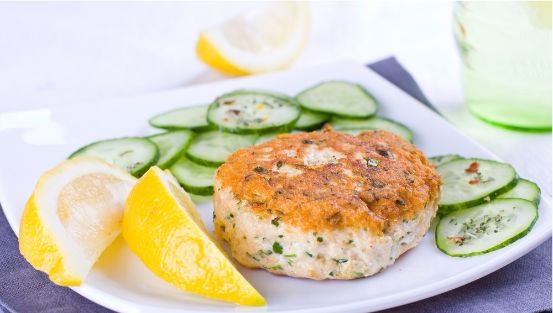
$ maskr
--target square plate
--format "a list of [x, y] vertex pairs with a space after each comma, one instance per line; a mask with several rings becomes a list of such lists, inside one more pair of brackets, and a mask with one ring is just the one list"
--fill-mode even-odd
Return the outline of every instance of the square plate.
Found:
[[[271, 89], [293, 95], [307, 87], [325, 80], [339, 79], [360, 83], [373, 93], [380, 104], [379, 114], [390, 117], [410, 127], [415, 135], [414, 142], [428, 155], [455, 153], [467, 156], [496, 159], [494, 155], [457, 131], [450, 124], [396, 87], [364, 66], [351, 62], [340, 62], [309, 69], [294, 70], [241, 78], [210, 84], [136, 97], [88, 104], [50, 107], [36, 110], [7, 112], [0, 114], [0, 140], [3, 150], [0, 156], [0, 199], [7, 218], [13, 229], [17, 231], [23, 207], [39, 175], [65, 158], [77, 148], [92, 141], [114, 137], [146, 135], [155, 132], [147, 124], [148, 117], [172, 108], [211, 102], [215, 96], [235, 89], [246, 88]], [[532, 231], [527, 236], [504, 248], [484, 255], [467, 258], [456, 258], [445, 255], [436, 248], [433, 231], [429, 231], [417, 247], [401, 256], [393, 266], [372, 277], [348, 281], [318, 281], [276, 276], [262, 270], [239, 269], [245, 276], [267, 299], [268, 307], [242, 307], [189, 294], [181, 291], [155, 277], [128, 249], [120, 237], [101, 257], [82, 286], [73, 289], [82, 295], [102, 305], [117, 311], [134, 312], [237, 312], [363, 312], [393, 307], [439, 294], [475, 280], [506, 265], [530, 251], [551, 236], [551, 213], [549, 199], [542, 198], [539, 212], [540, 216]], [[212, 204], [208, 201], [200, 204], [199, 209], [208, 227], [212, 229]]]

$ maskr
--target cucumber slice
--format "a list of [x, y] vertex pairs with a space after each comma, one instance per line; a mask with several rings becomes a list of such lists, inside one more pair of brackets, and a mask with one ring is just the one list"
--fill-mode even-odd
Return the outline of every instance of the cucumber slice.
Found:
[[539, 204], [541, 191], [538, 185], [531, 181], [524, 179], [519, 179], [515, 187], [503, 194], [502, 194], [496, 198], [518, 198], [527, 200], [533, 202], [537, 205]]
[[159, 151], [156, 145], [151, 141], [145, 138], [132, 137], [111, 139], [94, 142], [82, 147], [71, 154], [68, 158], [73, 158], [79, 156], [89, 156], [98, 157], [109, 163], [113, 164], [122, 168], [134, 176], [139, 177], [148, 170], [151, 166], [155, 165], [159, 157]]
[[255, 144], [259, 144], [265, 142], [274, 138], [283, 133], [279, 133], [271, 132], [272, 133], [267, 133], [259, 136], [255, 141]]
[[213, 195], [201, 195], [195, 194], [191, 192], [188, 192], [193, 202], [198, 205], [202, 203], [208, 203], [206, 202], [212, 203], [213, 200], [211, 196]]
[[149, 124], [153, 127], [171, 130], [178, 129], [182, 129], [205, 130], [210, 128], [210, 127], [207, 121], [207, 112], [209, 105], [200, 105], [196, 106], [193, 106], [181, 108], [161, 113], [149, 119]]
[[358, 118], [369, 117], [375, 114], [377, 110], [377, 103], [371, 94], [364, 88], [360, 85], [342, 81], [327, 81], [309, 88], [301, 92], [296, 98], [302, 107], [310, 110], [348, 117]]
[[213, 191], [214, 177], [216, 168], [203, 166], [193, 162], [185, 157], [181, 157], [177, 162], [172, 165], [169, 169], [183, 188], [189, 192], [198, 195], [212, 195]]
[[374, 117], [366, 119], [353, 119], [334, 117], [330, 121], [330, 123], [335, 130], [340, 131], [347, 132], [355, 135], [364, 130], [384, 129], [400, 136], [408, 141], [412, 142], [413, 138], [413, 133], [409, 128], [402, 124], [393, 120], [381, 117]]
[[447, 155], [442, 155], [430, 157], [429, 160], [437, 167], [443, 164], [453, 160], [462, 159], [463, 157], [459, 155], [455, 154], [445, 154]]
[[153, 135], [147, 138], [155, 143], [159, 150], [160, 155], [156, 165], [163, 169], [167, 168], [177, 160], [183, 153], [192, 140], [194, 133], [189, 130], [180, 130], [176, 131], [172, 131]]
[[209, 122], [223, 131], [240, 134], [256, 134], [274, 131], [286, 132], [292, 129], [300, 114], [300, 106], [291, 98], [277, 93], [257, 90], [238, 90], [218, 97], [209, 107], [207, 118]]
[[436, 243], [439, 249], [450, 256], [464, 257], [486, 253], [503, 247], [521, 238], [530, 231], [538, 217], [538, 209], [535, 203], [522, 199], [497, 199], [492, 202], [454, 212], [442, 217], [436, 228]]
[[[260, 93], [273, 96], [278, 98], [282, 98], [288, 101], [295, 102], [299, 107], [299, 105], [294, 98], [284, 93], [278, 92], [273, 90], [261, 89], [253, 89], [254, 92]], [[244, 91], [248, 92], [248, 90], [239, 90], [237, 91]], [[253, 91], [251, 90], [249, 90], [249, 91]]]
[[202, 165], [217, 167], [223, 163], [231, 153], [237, 150], [254, 144], [257, 137], [256, 135], [240, 135], [216, 131], [209, 131], [207, 132], [198, 134], [188, 148], [186, 154], [190, 160]]
[[317, 129], [321, 127], [330, 117], [328, 114], [317, 112], [307, 110], [303, 109], [301, 112], [300, 116], [295, 125], [294, 128], [300, 130], [308, 131]]
[[481, 204], [489, 201], [513, 188], [516, 184], [518, 179], [516, 172], [511, 165], [490, 160], [474, 159], [458, 159], [443, 164], [436, 168], [442, 177], [443, 183], [441, 196], [439, 202], [439, 213], [443, 215], [453, 211]]

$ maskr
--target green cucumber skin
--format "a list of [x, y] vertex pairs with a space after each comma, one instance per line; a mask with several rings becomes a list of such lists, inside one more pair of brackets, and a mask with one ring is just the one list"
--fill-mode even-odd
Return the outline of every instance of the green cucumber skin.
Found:
[[188, 192], [196, 195], [203, 196], [209, 196], [213, 195], [214, 191], [214, 187], [212, 186], [204, 187], [190, 186], [183, 183], [179, 181], [179, 184]]
[[286, 94], [279, 92], [271, 90], [263, 89], [240, 89], [235, 91], [232, 93], [236, 92], [238, 94], [247, 94], [253, 92], [257, 93], [258, 94], [263, 94], [272, 96], [278, 98], [284, 99], [285, 101], [289, 101], [294, 102], [299, 105], [294, 98]]
[[112, 140], [125, 140], [129, 139], [133, 140], [135, 139], [144, 140], [152, 144], [155, 148], [155, 154], [153, 159], [149, 162], [145, 163], [140, 167], [135, 169], [129, 173], [133, 176], [138, 178], [142, 176], [150, 167], [156, 164], [160, 156], [159, 151], [156, 144], [147, 138], [139, 137], [118, 137], [120, 138], [115, 138], [95, 141], [84, 146], [83, 146], [72, 153], [68, 156], [68, 160], [79, 155], [84, 151], [94, 145], [105, 141]]
[[[240, 135], [215, 131], [206, 133], [198, 134], [188, 147], [185, 156], [191, 161], [199, 165], [216, 168], [224, 163], [230, 154], [240, 149], [252, 146], [254, 145], [257, 138], [253, 135]], [[205, 146], [205, 141], [211, 142], [206, 150]], [[225, 149], [220, 151], [219, 148]]]
[[[526, 235], [530, 232], [537, 221], [539, 215], [539, 211], [535, 203], [524, 199], [518, 199], [532, 204], [535, 208], [536, 212], [536, 216], [528, 227], [523, 231], [513, 237], [510, 238], [495, 246], [485, 250], [462, 254], [458, 254], [450, 253], [441, 248], [438, 244], [438, 231], [440, 224], [441, 220], [437, 223], [435, 231], [435, 240], [437, 248], [444, 253], [450, 256], [455, 257], [468, 257], [485, 254], [502, 248], [509, 245], [514, 242], [518, 240]], [[499, 201], [504, 200], [502, 199], [497, 199], [494, 201]], [[468, 210], [473, 209], [470, 207], [464, 209]], [[445, 215], [441, 218], [443, 218], [447, 215]], [[510, 198], [504, 199], [507, 200]]]
[[261, 135], [266, 133], [275, 132], [284, 133], [292, 131], [294, 128], [295, 123], [299, 117], [299, 115], [297, 118], [288, 124], [272, 127], [268, 127], [261, 129], [248, 129], [228, 127], [220, 126], [210, 121], [209, 122], [212, 130], [218, 130], [224, 132], [237, 134], [244, 135], [252, 134]]
[[255, 134], [259, 135], [271, 132], [289, 132], [293, 130], [295, 124], [299, 118], [301, 113], [300, 105], [292, 98], [284, 94], [276, 92], [264, 90], [252, 90], [240, 89], [221, 95], [219, 98], [236, 95], [245, 95], [254, 94], [273, 97], [292, 104], [297, 107], [297, 117], [284, 125], [271, 126], [255, 129], [250, 128], [228, 127], [220, 125], [213, 121], [210, 115], [210, 111], [216, 109], [218, 105], [217, 99], [209, 105], [207, 116], [207, 122], [212, 129], [218, 130], [224, 132], [238, 134]]
[[[489, 202], [497, 198], [500, 195], [508, 191], [514, 187], [517, 183], [518, 179], [518, 175], [515, 175], [515, 177], [510, 183], [499, 189], [480, 199], [477, 199], [461, 203], [452, 204], [444, 205], [439, 205], [438, 215], [443, 216], [455, 211], [475, 206]], [[489, 197], [489, 201], [485, 199]]]
[[[255, 145], [260, 144], [273, 139], [282, 134], [283, 133], [268, 133], [263, 135], [262, 135], [258, 137], [255, 141]], [[268, 136], [270, 137], [267, 137]]]
[[[306, 109], [312, 111], [320, 113], [324, 113], [336, 116], [347, 118], [367, 118], [375, 115], [378, 109], [378, 103], [372, 94], [370, 94], [366, 88], [360, 84], [354, 83], [348, 81], [340, 80], [327, 80], [329, 81], [324, 81], [317, 84], [306, 89], [301, 92], [295, 97], [298, 101], [301, 106]], [[329, 111], [323, 111], [314, 109], [306, 106], [299, 101], [300, 96], [308, 91], [326, 83], [331, 83], [333, 82], [345, 83], [356, 86], [366, 95], [371, 98], [375, 105], [373, 112], [365, 115], [353, 115], [349, 114], [337, 113], [333, 111], [327, 110]]]
[[[381, 120], [384, 120], [390, 123], [398, 126], [405, 131], [405, 136], [404, 136], [383, 128], [376, 128], [360, 127], [356, 126], [354, 127], [342, 126], [338, 125], [335, 129], [332, 123], [332, 117], [329, 122], [329, 123], [334, 129], [338, 131], [359, 130], [385, 130], [399, 136], [412, 143], [413, 142], [414, 134], [410, 128], [400, 123], [388, 118], [380, 116], [372, 116], [369, 118], [377, 118]], [[348, 118], [340, 117], [342, 120], [347, 119], [354, 121], [366, 120], [367, 119], [352, 118]]]
[[[160, 113], [154, 116], [149, 119], [148, 120], [149, 125], [155, 128], [164, 129], [170, 131], [188, 129], [201, 132], [201, 131], [205, 131], [213, 129], [212, 125], [209, 124], [206, 119], [205, 125], [192, 127], [176, 126], [162, 126], [154, 122], [156, 118], [160, 116], [165, 114], [169, 114], [174, 112], [189, 108], [197, 107], [201, 107], [205, 105], [197, 105], [195, 106], [194, 106], [178, 108]], [[204, 106], [208, 107], [208, 105]]]
[[[181, 179], [181, 175], [176, 175], [178, 172], [176, 168], [174, 168], [174, 166], [178, 166], [180, 164], [176, 163], [168, 169], [170, 170], [177, 181], [186, 191], [196, 195], [203, 196], [211, 196], [214, 192], [213, 182], [210, 186], [206, 185], [201, 186], [193, 185], [188, 184], [182, 180]], [[188, 157], [188, 161], [193, 161], [189, 159]], [[177, 160], [178, 161], [181, 159]]]
[[[195, 136], [196, 136], [194, 132], [190, 131], [191, 135], [190, 139], [188, 141], [173, 157], [168, 160], [163, 164], [157, 164], [160, 168], [165, 169], [169, 168], [172, 164], [173, 164], [180, 158], [182, 154], [184, 154], [188, 147], [192, 142]], [[184, 129], [180, 129], [178, 130], [168, 131], [168, 132], [157, 134], [152, 135], [146, 138], [155, 143], [151, 138], [154, 137], [164, 135], [168, 133], [183, 131], [184, 131]], [[158, 155], [158, 161], [161, 156], [162, 155]], [[160, 152], [158, 146], [158, 153]]]
[[147, 139], [146, 140], [151, 143], [156, 147], [155, 151], [155, 155], [151, 162], [149, 164], [145, 164], [144, 166], [139, 169], [134, 170], [131, 174], [132, 175], [136, 177], [140, 177], [153, 166], [156, 164], [160, 157], [159, 150], [155, 144], [151, 140]]
[[207, 125], [199, 127], [188, 128], [184, 127], [161, 127], [150, 125], [153, 127], [164, 130], [169, 131], [189, 130], [191, 130], [195, 132], [203, 132], [213, 130], [215, 130], [216, 129], [212, 126], [214, 125], [207, 124]]
[[[535, 182], [525, 179], [521, 179], [523, 178], [519, 179], [519, 182], [523, 180], [531, 184], [536, 188], [537, 192], [535, 197], [533, 201], [530, 202], [534, 202], [537, 206], [540, 204], [541, 200], [541, 189]], [[505, 199], [514, 198], [512, 197], [503, 197], [503, 194], [496, 197], [499, 199]], [[527, 200], [529, 201], [531, 200], [525, 199], [523, 200]], [[516, 199], [518, 199], [517, 197]]]
[[326, 122], [326, 121], [319, 124], [314, 125], [310, 127], [296, 128], [294, 128], [295, 130], [306, 131], [306, 132], [313, 131], [321, 129]]
[[295, 127], [294, 130], [306, 131], [306, 132], [318, 130], [322, 128], [326, 123], [328, 121], [324, 121], [324, 122], [316, 124], [314, 124], [308, 127]]
[[[452, 212], [482, 204], [493, 200], [502, 194], [514, 188], [518, 182], [519, 177], [515, 170], [514, 178], [506, 185], [502, 187], [479, 199], [458, 203], [453, 204], [439, 205], [438, 216], [444, 216]], [[507, 164], [505, 163], [492, 160], [488, 160], [475, 158], [470, 158], [470, 160], [477, 161], [493, 162], [503, 164]], [[443, 164], [447, 164], [456, 160], [451, 161]], [[485, 200], [489, 197], [489, 201]]]
[[193, 202], [197, 205], [207, 202], [211, 203], [213, 201], [212, 196], [213, 195], [203, 195], [195, 194], [191, 192], [188, 192]]
[[[414, 134], [412, 130], [408, 127], [401, 123], [391, 119], [384, 117], [377, 117], [383, 120], [385, 120], [391, 123], [396, 125], [405, 130], [407, 135], [406, 135], [405, 139], [409, 141], [409, 142], [413, 142], [414, 136]], [[398, 135], [400, 134], [395, 134]]]
[[[436, 166], [436, 167], [449, 162], [465, 158], [460, 155], [456, 154], [445, 154], [443, 155], [439, 155], [427, 158]], [[452, 158], [447, 161], [448, 162], [443, 162], [441, 161], [443, 157]]]
[[188, 159], [197, 164], [210, 167], [214, 167], [216, 168], [225, 163], [223, 162], [218, 162], [210, 161], [195, 157], [187, 152], [185, 154]]
[[320, 115], [326, 115], [325, 119], [317, 123], [310, 124], [305, 126], [302, 126], [294, 125], [294, 129], [296, 130], [307, 131], [311, 131], [319, 129], [326, 123], [330, 120], [331, 116], [330, 114], [318, 112], [304, 108], [302, 108], [302, 113], [300, 113], [300, 118], [299, 116], [298, 120], [301, 118], [301, 114], [305, 111], [309, 113]]

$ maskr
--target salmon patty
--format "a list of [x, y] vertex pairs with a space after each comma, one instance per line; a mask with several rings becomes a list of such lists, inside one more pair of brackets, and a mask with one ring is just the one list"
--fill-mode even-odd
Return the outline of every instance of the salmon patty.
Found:
[[233, 257], [245, 267], [262, 268], [276, 274], [315, 279], [349, 279], [370, 276], [393, 264], [401, 254], [417, 245], [426, 232], [437, 210], [441, 179], [434, 167], [416, 146], [389, 132], [380, 130], [363, 132], [356, 136], [327, 129], [319, 132], [284, 134], [264, 143], [236, 151], [216, 172], [214, 191], [214, 223], [216, 235], [229, 244]]

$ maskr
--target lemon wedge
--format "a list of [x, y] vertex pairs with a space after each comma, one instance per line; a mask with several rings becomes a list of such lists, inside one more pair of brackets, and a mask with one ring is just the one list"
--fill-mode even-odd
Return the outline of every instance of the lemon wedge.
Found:
[[25, 207], [21, 220], [19, 232], [19, 247], [22, 254], [35, 268], [48, 274], [50, 279], [58, 285], [80, 285], [100, 255], [114, 240], [119, 235], [125, 200], [136, 180], [124, 171], [99, 159], [86, 157], [82, 157], [65, 161], [46, 172], [40, 177]]
[[173, 176], [168, 172], [164, 172], [157, 167], [152, 167], [139, 180], [130, 193], [126, 203], [122, 226], [122, 234], [129, 247], [151, 271], [166, 281], [184, 290], [212, 298], [223, 300], [245, 305], [263, 305], [267, 302], [237, 270], [210, 236], [194, 204], [189, 196], [179, 185]]
[[269, 2], [260, 7], [255, 8], [229, 20], [217, 27], [201, 32], [197, 44], [196, 49], [198, 57], [212, 67], [227, 74], [239, 75], [271, 71], [286, 68], [301, 52], [306, 42], [309, 28], [309, 5], [305, 2]]

